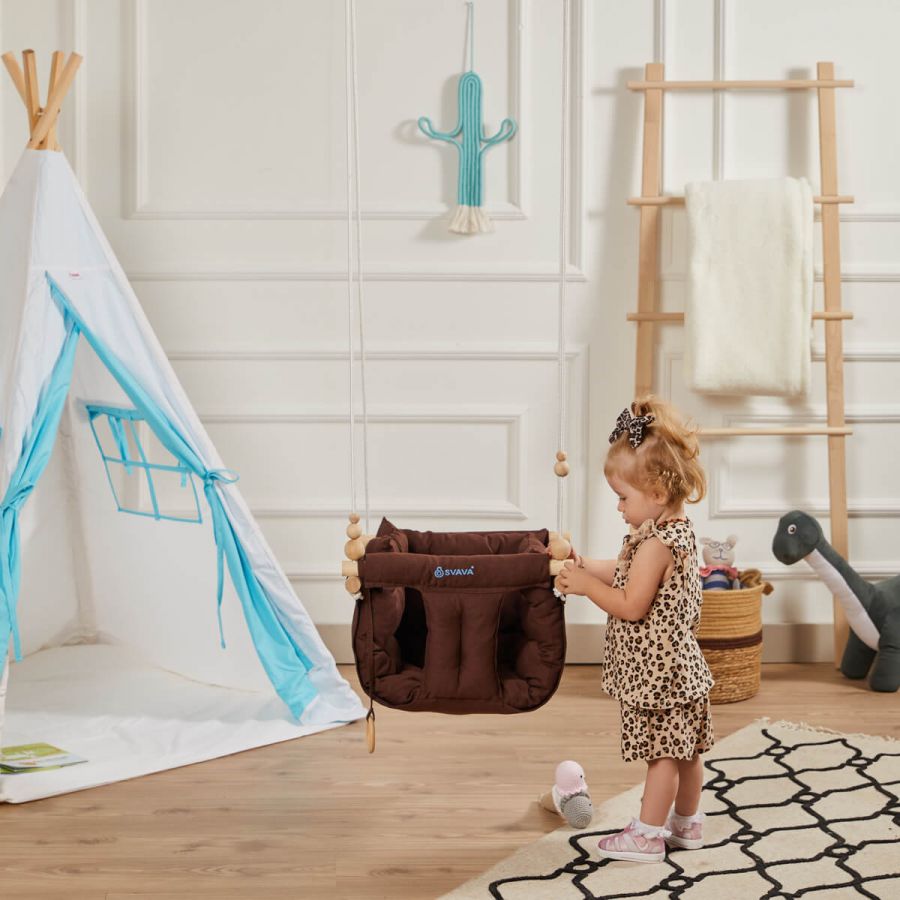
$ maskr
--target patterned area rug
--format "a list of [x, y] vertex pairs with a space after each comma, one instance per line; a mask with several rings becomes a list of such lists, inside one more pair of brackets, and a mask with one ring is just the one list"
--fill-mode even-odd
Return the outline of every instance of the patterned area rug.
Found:
[[568, 900], [636, 898], [686, 898], [690, 900], [743, 900], [810, 897], [820, 900], [865, 897], [892, 900], [900, 899], [900, 742], [880, 737], [842, 734], [789, 723], [760, 720], [721, 740], [706, 757], [707, 777], [702, 801], [707, 846], [700, 850], [669, 850], [665, 863], [643, 864], [599, 859], [594, 851], [600, 837], [620, 830], [639, 809], [641, 784], [597, 808], [590, 830], [580, 833], [564, 827], [529, 845], [480, 876], [445, 896], [445, 900], [496, 898], [508, 900]]

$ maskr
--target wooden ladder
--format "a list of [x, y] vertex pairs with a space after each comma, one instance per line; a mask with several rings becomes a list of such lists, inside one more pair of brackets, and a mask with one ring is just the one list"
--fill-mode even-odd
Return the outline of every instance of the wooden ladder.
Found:
[[[828, 444], [831, 544], [843, 556], [848, 558], [848, 509], [847, 504], [845, 438], [852, 433], [845, 423], [844, 405], [842, 323], [853, 315], [841, 309], [839, 203], [852, 203], [854, 197], [839, 195], [837, 183], [835, 89], [854, 86], [853, 80], [835, 80], [832, 62], [819, 62], [816, 79], [734, 81], [665, 81], [663, 63], [647, 63], [644, 80], [627, 82], [628, 89], [644, 92], [642, 188], [640, 197], [630, 198], [627, 202], [640, 208], [638, 295], [638, 312], [627, 314], [627, 320], [637, 322], [635, 396], [652, 391], [654, 377], [654, 328], [657, 323], [684, 323], [684, 313], [666, 313], [658, 310], [659, 274], [660, 212], [666, 206], [684, 206], [684, 196], [661, 195], [662, 129], [663, 92], [667, 90], [816, 90], [818, 105], [821, 194], [812, 199], [822, 207], [824, 310], [813, 312], [813, 320], [824, 320], [827, 399], [827, 427], [700, 428], [701, 437], [756, 435], [826, 435]], [[834, 598], [834, 659], [837, 666], [848, 637], [848, 626], [841, 606]]]

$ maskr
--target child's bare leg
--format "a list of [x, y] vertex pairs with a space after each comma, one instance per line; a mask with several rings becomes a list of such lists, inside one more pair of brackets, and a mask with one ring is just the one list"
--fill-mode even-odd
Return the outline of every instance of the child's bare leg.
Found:
[[675, 798], [675, 811], [677, 815], [686, 816], [692, 816], [698, 812], [702, 787], [703, 775], [703, 766], [701, 754], [697, 753], [691, 760], [677, 760], [678, 780], [677, 792]]
[[660, 758], [649, 762], [641, 808], [640, 819], [645, 825], [663, 826], [665, 822], [679, 786], [679, 769], [677, 761], [671, 758]]

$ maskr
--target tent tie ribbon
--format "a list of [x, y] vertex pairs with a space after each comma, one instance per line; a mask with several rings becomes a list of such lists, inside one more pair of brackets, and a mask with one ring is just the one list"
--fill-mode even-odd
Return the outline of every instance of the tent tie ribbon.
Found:
[[229, 526], [225, 518], [220, 499], [216, 495], [216, 482], [221, 482], [229, 484], [234, 483], [239, 479], [239, 475], [233, 470], [222, 468], [208, 470], [203, 474], [204, 490], [212, 515], [214, 531], [214, 536], [217, 552], [217, 618], [220, 637], [220, 645], [222, 649], [226, 648], [222, 618], [222, 609], [224, 578], [224, 550], [226, 535], [226, 530]]

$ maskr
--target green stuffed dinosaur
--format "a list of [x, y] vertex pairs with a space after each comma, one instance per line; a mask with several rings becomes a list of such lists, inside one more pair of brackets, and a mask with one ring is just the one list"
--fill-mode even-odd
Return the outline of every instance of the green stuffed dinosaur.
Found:
[[900, 575], [874, 584], [866, 581], [838, 554], [825, 538], [817, 520], [802, 511], [794, 510], [781, 517], [772, 547], [774, 555], [784, 564], [791, 565], [801, 559], [806, 561], [841, 603], [851, 629], [840, 667], [842, 674], [851, 679], [864, 679], [871, 669], [869, 684], [874, 691], [895, 692], [900, 686]]

